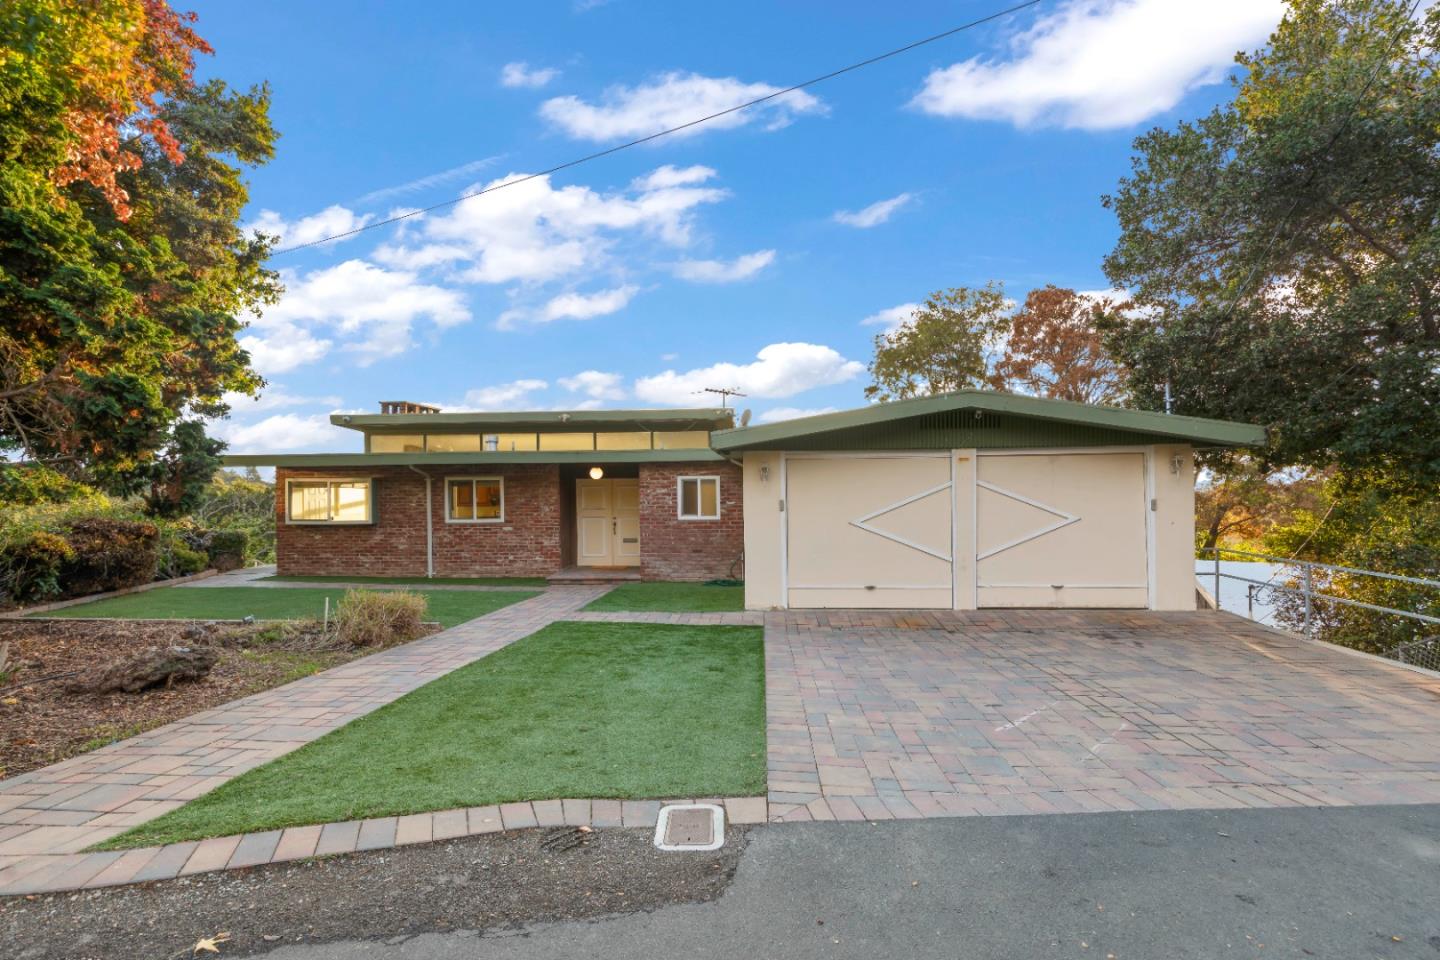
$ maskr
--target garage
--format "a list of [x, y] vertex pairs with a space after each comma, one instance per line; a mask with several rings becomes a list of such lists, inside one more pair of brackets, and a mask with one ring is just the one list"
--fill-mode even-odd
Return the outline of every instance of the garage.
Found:
[[1149, 598], [1149, 540], [1147, 526], [1146, 457], [1143, 451], [1051, 454], [979, 454], [975, 489], [976, 605], [980, 607], [1147, 607]]
[[787, 557], [788, 606], [795, 608], [949, 608], [953, 606], [953, 485], [949, 453], [881, 456], [791, 456], [786, 458], [787, 539], [793, 546]]
[[1250, 425], [983, 391], [966, 391], [711, 433], [712, 448], [743, 466], [746, 606], [751, 609], [909, 609], [1045, 608], [1194, 609], [1194, 450], [1205, 448], [1259, 446], [1265, 431]]

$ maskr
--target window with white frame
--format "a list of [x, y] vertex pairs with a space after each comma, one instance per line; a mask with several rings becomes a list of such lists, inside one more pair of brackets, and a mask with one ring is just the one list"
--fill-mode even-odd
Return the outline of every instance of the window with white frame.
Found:
[[680, 519], [718, 519], [720, 515], [720, 480], [717, 476], [678, 477], [678, 515]]
[[459, 523], [485, 523], [502, 522], [504, 518], [504, 496], [503, 477], [465, 477], [461, 478], [446, 478], [446, 522]]
[[287, 480], [287, 523], [322, 524], [367, 524], [373, 522], [373, 485], [370, 479], [348, 479], [338, 480], [325, 479], [321, 480]]

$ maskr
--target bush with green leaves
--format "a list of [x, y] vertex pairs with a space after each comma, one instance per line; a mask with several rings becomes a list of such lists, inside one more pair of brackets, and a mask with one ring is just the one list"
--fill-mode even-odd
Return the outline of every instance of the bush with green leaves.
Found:
[[245, 565], [250, 538], [243, 529], [209, 531], [207, 550], [209, 565], [217, 570], [224, 571], [236, 569]]

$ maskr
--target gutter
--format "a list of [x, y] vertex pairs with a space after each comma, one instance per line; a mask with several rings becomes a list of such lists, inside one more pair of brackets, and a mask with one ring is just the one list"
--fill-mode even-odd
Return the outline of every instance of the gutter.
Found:
[[426, 566], [426, 579], [433, 579], [434, 575], [432, 501], [432, 477], [422, 469], [413, 465], [407, 465], [410, 469], [425, 478]]

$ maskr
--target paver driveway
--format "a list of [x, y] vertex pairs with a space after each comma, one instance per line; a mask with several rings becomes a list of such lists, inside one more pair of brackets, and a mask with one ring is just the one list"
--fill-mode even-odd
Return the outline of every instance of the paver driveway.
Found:
[[1228, 614], [1099, 611], [859, 612], [770, 613], [766, 630], [771, 819], [837, 819], [1212, 807], [1440, 802], [1440, 680], [1281, 634]]

